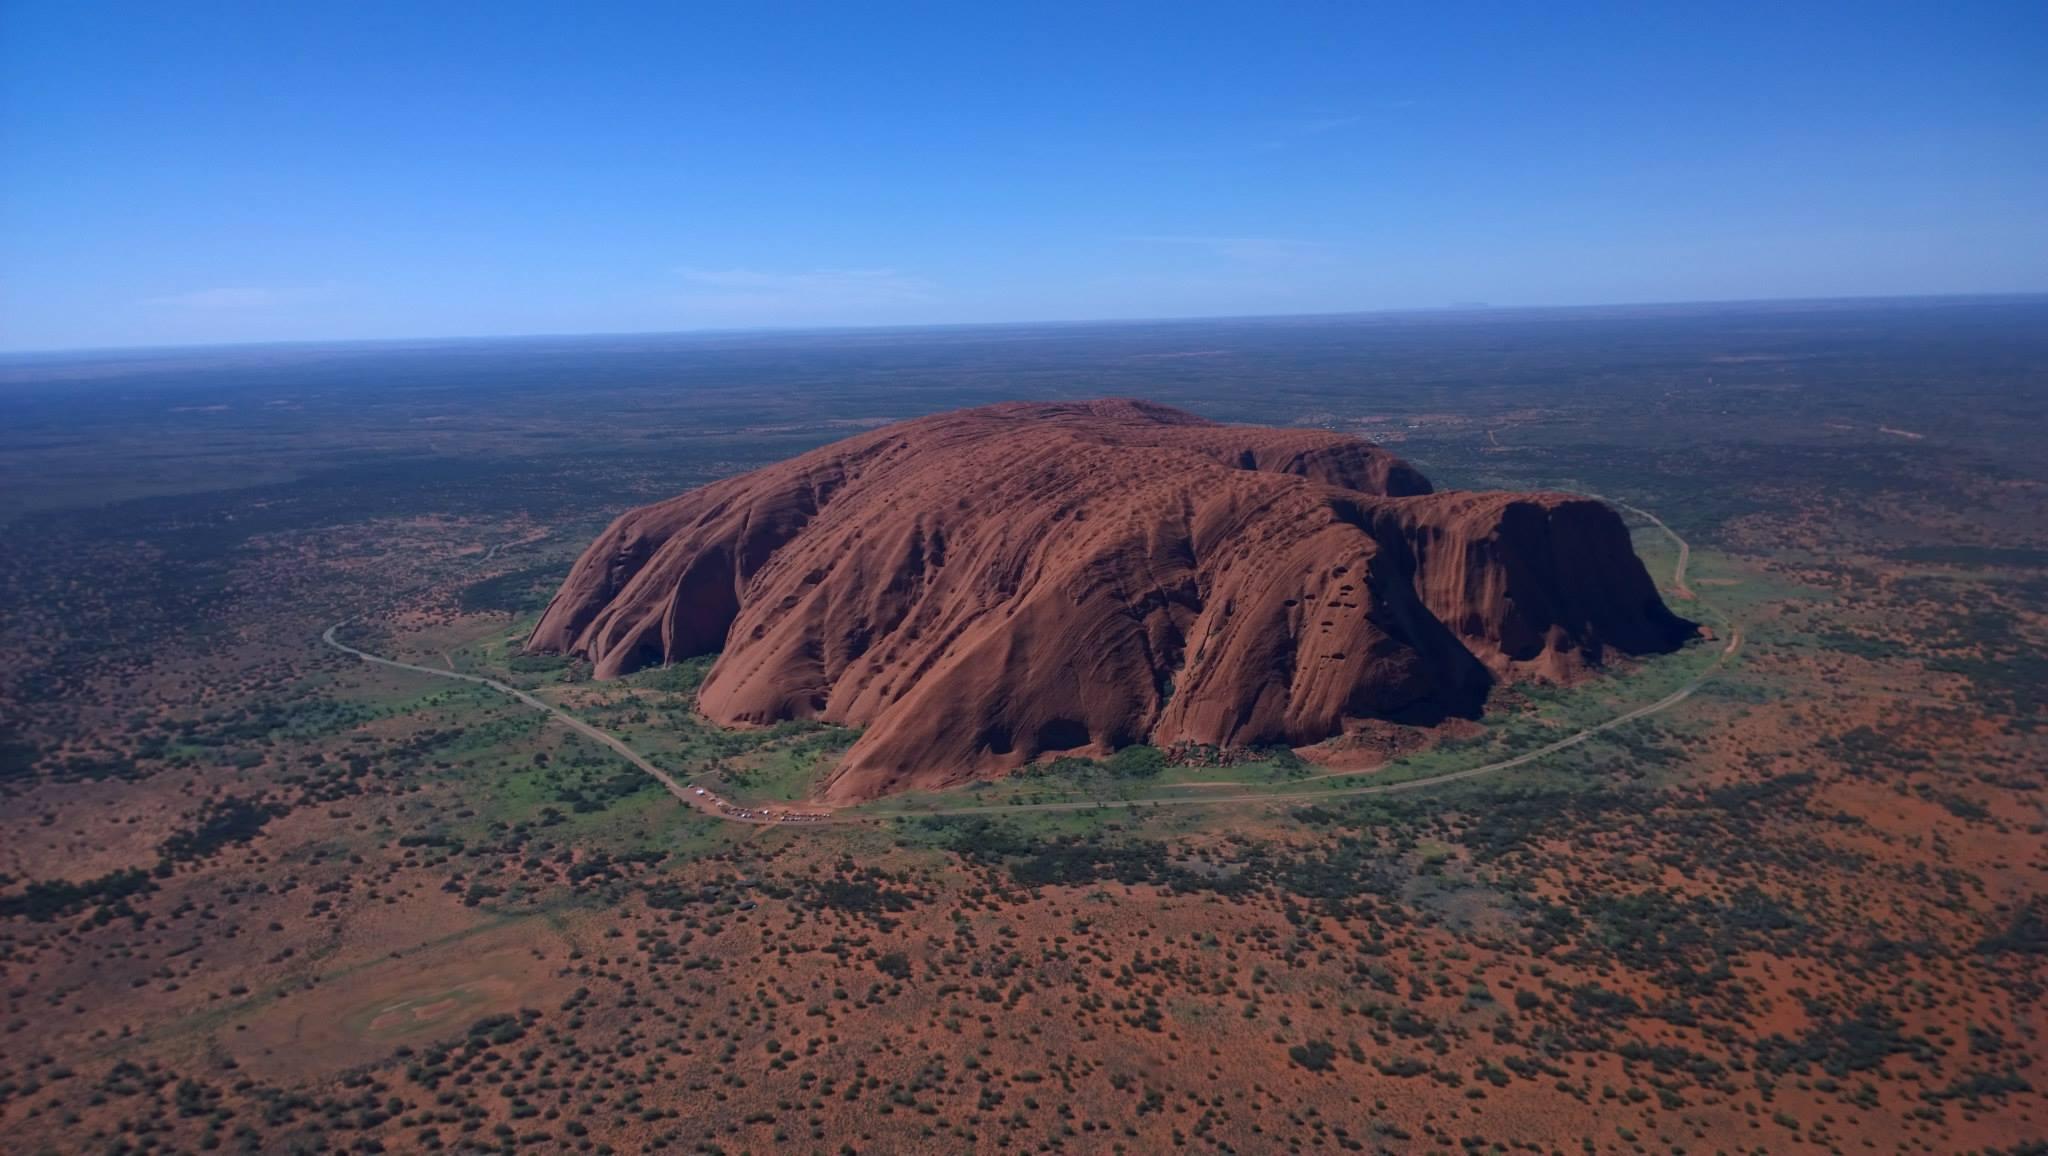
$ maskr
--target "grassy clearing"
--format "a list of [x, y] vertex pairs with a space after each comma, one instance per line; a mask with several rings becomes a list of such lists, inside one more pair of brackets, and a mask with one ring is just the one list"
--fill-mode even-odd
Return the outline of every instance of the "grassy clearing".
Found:
[[813, 798], [823, 779], [852, 742], [855, 732], [841, 728], [831, 728], [766, 741], [759, 749], [725, 762], [718, 774], [721, 792], [739, 803], [794, 802]]

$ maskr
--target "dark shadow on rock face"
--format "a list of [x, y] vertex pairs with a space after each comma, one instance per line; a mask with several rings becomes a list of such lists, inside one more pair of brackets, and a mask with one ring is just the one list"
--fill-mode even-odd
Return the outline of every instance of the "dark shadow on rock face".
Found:
[[1361, 439], [1318, 430], [1226, 426], [1148, 402], [1108, 401], [994, 405], [887, 426], [621, 516], [585, 553], [529, 638], [528, 650], [587, 657], [600, 679], [701, 654], [720, 654], [698, 690], [701, 710], [727, 725], [813, 717], [863, 728], [825, 787], [841, 803], [995, 775], [1056, 751], [1110, 751], [1133, 743], [1244, 746], [1315, 743], [1371, 718], [1426, 726], [1479, 715], [1494, 685], [1515, 678], [1561, 679], [1599, 668], [1608, 654], [1671, 650], [1694, 630], [1664, 607], [1617, 514], [1576, 495], [1438, 492], [1407, 462]]

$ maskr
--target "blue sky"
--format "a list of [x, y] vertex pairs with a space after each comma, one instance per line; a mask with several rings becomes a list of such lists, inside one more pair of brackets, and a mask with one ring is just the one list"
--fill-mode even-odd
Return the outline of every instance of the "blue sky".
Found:
[[0, 347], [17, 349], [204, 342], [1317, 312], [1398, 308], [2048, 290], [2048, 3], [1661, 4], [939, 4], [109, 3], [0, 0]]

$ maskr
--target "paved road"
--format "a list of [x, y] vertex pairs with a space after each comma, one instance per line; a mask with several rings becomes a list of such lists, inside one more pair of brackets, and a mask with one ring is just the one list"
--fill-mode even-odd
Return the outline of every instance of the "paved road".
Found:
[[1686, 578], [1690, 549], [1689, 544], [1657, 516], [1636, 506], [1614, 499], [1592, 494], [1585, 495], [1629, 511], [1652, 522], [1677, 545], [1679, 551], [1673, 577], [1673, 589], [1678, 596], [1689, 601], [1696, 600], [1696, 594], [1687, 584]]
[[[1742, 642], [1740, 628], [1724, 619], [1731, 636], [1711, 665], [1693, 680], [1663, 698], [1522, 754], [1484, 765], [1404, 781], [1327, 789], [1225, 792], [1185, 797], [1093, 800], [965, 806], [919, 810], [874, 809], [857, 815], [814, 814], [799, 824], [757, 813], [742, 814], [711, 796], [699, 796], [616, 737], [523, 690], [488, 677], [423, 666], [373, 655], [336, 640], [335, 633], [354, 618], [331, 625], [320, 638], [324, 644], [371, 664], [485, 686], [549, 714], [581, 734], [603, 744], [658, 781], [669, 793], [694, 810], [731, 822], [780, 826], [873, 821], [886, 819], [1033, 812], [1054, 812], [1274, 802], [1312, 802], [1324, 799], [1410, 792], [1522, 766], [1582, 743], [1602, 733], [1669, 709], [1690, 697], [1738, 652]], [[1686, 582], [1690, 545], [1655, 515], [1623, 502], [1588, 494], [1648, 519], [1677, 544], [1679, 551], [1673, 577], [1673, 587], [1683, 598], [1696, 599]], [[1333, 772], [1315, 776], [1321, 779], [1380, 774], [1381, 767], [1354, 772]], [[1191, 786], [1220, 786], [1224, 784], [1187, 784]]]

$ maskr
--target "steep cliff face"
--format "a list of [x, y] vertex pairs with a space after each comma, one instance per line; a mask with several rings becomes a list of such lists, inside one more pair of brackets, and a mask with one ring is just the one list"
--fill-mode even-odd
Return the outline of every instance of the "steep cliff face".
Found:
[[1423, 721], [1475, 713], [1501, 677], [1569, 678], [1615, 651], [1639, 653], [1675, 648], [1692, 629], [1663, 606], [1618, 517], [1598, 502], [1559, 494], [1439, 494], [1406, 462], [1362, 440], [1316, 431], [1223, 426], [1145, 402], [989, 406], [894, 425], [624, 515], [588, 549], [532, 634], [528, 649], [586, 656], [601, 678], [696, 654], [722, 651], [699, 693], [706, 716], [730, 725], [812, 716], [865, 729], [827, 784], [826, 798], [840, 803], [995, 774], [1050, 752], [1102, 753], [1130, 743], [1309, 744], [1371, 717]]

